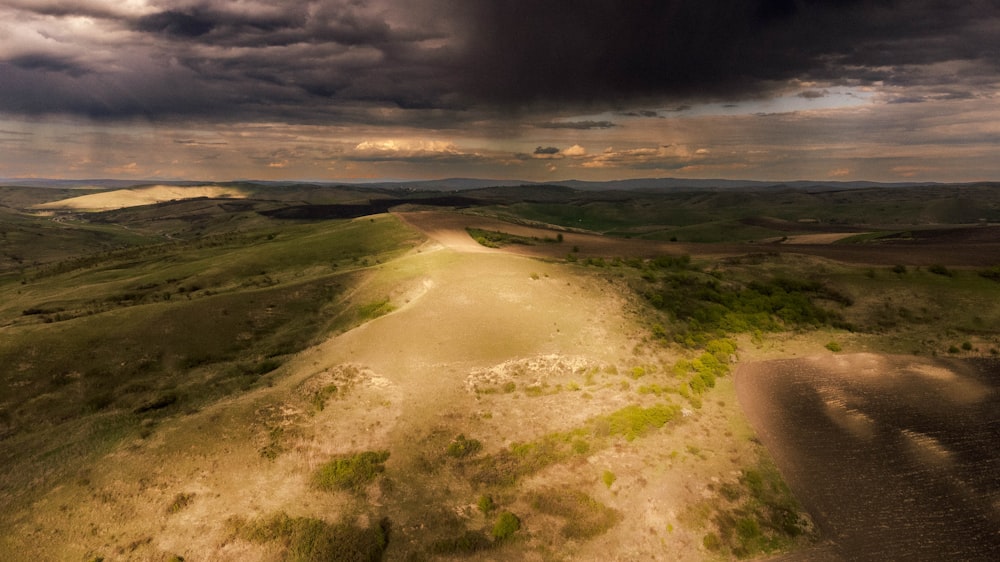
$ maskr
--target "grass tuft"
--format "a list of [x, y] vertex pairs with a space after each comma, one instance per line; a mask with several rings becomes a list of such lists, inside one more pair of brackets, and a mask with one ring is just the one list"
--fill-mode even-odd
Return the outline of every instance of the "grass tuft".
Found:
[[563, 519], [563, 525], [560, 531], [563, 536], [570, 539], [590, 539], [608, 531], [622, 520], [622, 513], [604, 505], [582, 492], [551, 488], [531, 493], [528, 498], [531, 505], [537, 511]]
[[338, 490], [359, 491], [385, 470], [384, 464], [389, 456], [389, 451], [367, 451], [353, 455], [336, 458], [321, 466], [314, 476], [314, 482], [317, 487], [323, 490]]
[[293, 562], [321, 562], [333, 560], [343, 561], [376, 562], [382, 559], [389, 540], [390, 523], [387, 518], [367, 529], [345, 522], [334, 524], [318, 519], [302, 517], [292, 518], [282, 512], [266, 518], [249, 521], [238, 517], [231, 518], [227, 523], [234, 537], [254, 543], [279, 543], [286, 549], [283, 559]]

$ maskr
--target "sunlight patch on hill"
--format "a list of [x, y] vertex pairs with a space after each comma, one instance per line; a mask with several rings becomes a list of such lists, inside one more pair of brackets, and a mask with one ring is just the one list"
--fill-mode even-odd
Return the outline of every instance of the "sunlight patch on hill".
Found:
[[214, 186], [179, 186], [155, 185], [147, 187], [124, 189], [86, 195], [40, 204], [35, 207], [41, 209], [68, 209], [86, 211], [101, 211], [153, 204], [168, 201], [190, 199], [202, 197], [217, 198], [245, 198], [246, 194], [239, 189]]

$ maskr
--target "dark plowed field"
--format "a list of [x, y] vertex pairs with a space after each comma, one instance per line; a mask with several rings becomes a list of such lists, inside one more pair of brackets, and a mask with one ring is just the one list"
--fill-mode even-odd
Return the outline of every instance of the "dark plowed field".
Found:
[[888, 560], [1000, 560], [1000, 361], [933, 361], [913, 357], [864, 354], [761, 362], [741, 366], [735, 375], [739, 401], [790, 484], [831, 544], [817, 551], [788, 556], [788, 560], [834, 559], [883, 561]]

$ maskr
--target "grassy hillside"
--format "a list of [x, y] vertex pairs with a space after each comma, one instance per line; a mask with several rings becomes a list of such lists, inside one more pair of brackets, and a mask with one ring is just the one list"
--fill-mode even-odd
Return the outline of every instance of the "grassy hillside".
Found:
[[529, 196], [491, 209], [500, 216], [511, 216], [546, 223], [622, 236], [686, 242], [716, 242], [754, 240], [828, 230], [841, 230], [845, 227], [892, 228], [902, 225], [967, 224], [983, 221], [1000, 222], [1000, 196], [993, 185], [978, 186], [939, 186], [923, 188], [885, 188], [815, 191], [775, 188], [764, 190], [703, 191], [659, 193], [642, 192], [624, 193], [583, 193], [567, 194], [559, 201], [532, 201]]
[[[932, 192], [854, 191], [834, 192], [736, 192], [597, 194], [554, 188], [531, 200], [523, 187], [469, 194], [489, 204], [472, 211], [328, 218], [323, 207], [364, 201], [361, 192], [298, 186], [279, 197], [266, 195], [280, 188], [240, 184], [254, 199], [191, 199], [96, 213], [68, 213], [45, 218], [9, 206], [2, 251], [34, 255], [0, 271], [0, 500], [0, 545], [13, 559], [418, 560], [659, 558], [689, 560], [748, 558], [813, 542], [817, 534], [741, 415], [730, 374], [735, 362], [758, 358], [868, 351], [978, 358], [1000, 355], [1000, 267], [850, 265], [796, 252], [763, 252], [751, 244], [687, 257], [673, 244], [654, 257], [624, 237], [709, 242], [827, 232], [858, 233], [858, 244], [922, 244], [922, 237], [959, 244], [995, 236], [990, 228], [923, 231], [906, 223], [996, 215], [994, 199], [969, 196], [953, 205]], [[611, 238], [526, 227], [531, 220], [612, 233]], [[877, 218], [900, 225], [873, 236], [857, 224]], [[513, 217], [517, 226], [484, 219], [469, 212]], [[544, 260], [517, 254], [522, 248], [547, 248]]]
[[[369, 219], [296, 225], [271, 225], [274, 230], [223, 234], [190, 241], [138, 246], [55, 263], [4, 278], [0, 287], [0, 364], [7, 366], [0, 374], [0, 436], [5, 441], [0, 464], [19, 467], [18, 471], [5, 471], [0, 490], [6, 502], [39, 493], [45, 488], [26, 486], [42, 470], [70, 474], [91, 455], [106, 450], [160, 418], [194, 410], [230, 394], [269, 382], [268, 376], [288, 357], [331, 331], [349, 327], [365, 319], [364, 291], [356, 292], [364, 282], [366, 268], [407, 250], [418, 238], [388, 215]], [[57, 477], [42, 479], [51, 486]]]

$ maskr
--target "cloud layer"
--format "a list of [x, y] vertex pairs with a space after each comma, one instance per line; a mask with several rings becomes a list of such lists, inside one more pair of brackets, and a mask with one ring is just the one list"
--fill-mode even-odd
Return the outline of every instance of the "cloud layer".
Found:
[[[1000, 2], [993, 0], [531, 0], [287, 0], [277, 4], [260, 0], [6, 0], [0, 9], [0, 120], [62, 119], [64, 123], [98, 123], [129, 136], [136, 122], [176, 128], [175, 149], [219, 148], [218, 132], [199, 132], [198, 127], [249, 128], [260, 134], [263, 126], [326, 126], [327, 144], [304, 138], [266, 165], [288, 171], [306, 153], [366, 162], [492, 163], [492, 170], [544, 158], [549, 172], [574, 161], [591, 169], [684, 170], [681, 160], [713, 161], [726, 151], [696, 154], [708, 145], [760, 142], [770, 133], [745, 127], [756, 103], [763, 113], [797, 113], [797, 120], [783, 120], [781, 133], [793, 142], [818, 142], [844, 126], [865, 127], [852, 111], [862, 97], [900, 119], [928, 120], [937, 115], [973, 115], [995, 124], [1000, 78]], [[939, 134], [956, 141], [937, 126], [935, 135], [870, 132], [894, 147]], [[996, 142], [996, 127], [969, 122], [968, 139]], [[40, 156], [42, 148], [0, 133], [0, 143]], [[730, 124], [704, 120], [708, 110], [742, 114]], [[839, 105], [846, 108], [839, 120], [815, 113]], [[905, 124], [889, 120], [887, 129], [898, 132]], [[377, 147], [388, 139], [404, 148]], [[680, 146], [690, 147], [687, 154], [670, 152]], [[226, 137], [232, 148], [241, 137]], [[34, 132], [4, 126], [22, 135]], [[845, 165], [831, 167], [841, 176]], [[758, 154], [774, 145], [755, 147]]]
[[[0, 112], [33, 114], [70, 113], [102, 118], [235, 114], [262, 119], [370, 119], [373, 107], [420, 110], [510, 109], [566, 102], [604, 107], [644, 100], [743, 99], [787, 88], [790, 80], [856, 85], [880, 84], [921, 87], [929, 95], [974, 95], [995, 82], [1000, 56], [1000, 11], [995, 1], [722, 0], [713, 1], [507, 0], [346, 1], [226, 2], [216, 0], [128, 2], [14, 0], [0, 8], [0, 81]], [[552, 121], [547, 127], [603, 127], [611, 123]]]

